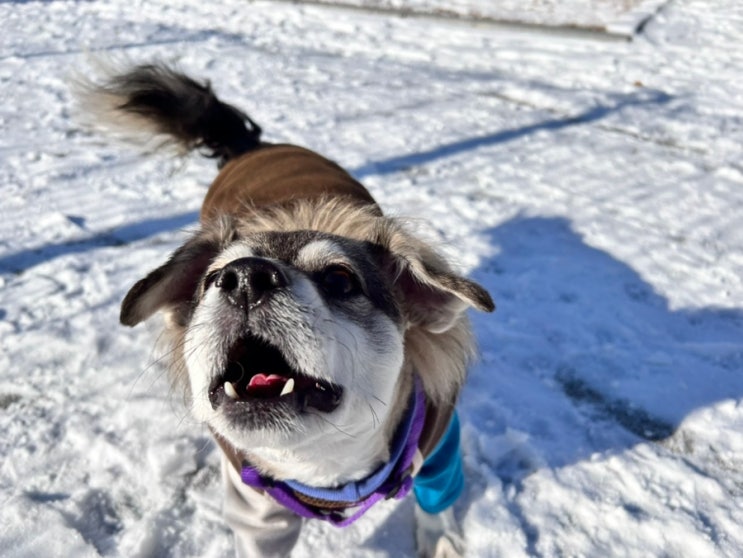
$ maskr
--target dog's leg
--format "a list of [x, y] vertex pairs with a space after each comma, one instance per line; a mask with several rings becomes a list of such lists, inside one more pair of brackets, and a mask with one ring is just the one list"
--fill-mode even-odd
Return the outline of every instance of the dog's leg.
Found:
[[429, 514], [424, 511], [416, 504], [415, 509], [416, 531], [416, 540], [418, 553], [421, 558], [460, 558], [464, 557], [465, 545], [461, 530], [456, 520], [452, 506], [436, 514]]
[[269, 496], [243, 484], [238, 472], [223, 455], [222, 460], [222, 475], [225, 489], [224, 518], [234, 532], [236, 553], [239, 558], [283, 558], [289, 555], [298, 538], [302, 523], [301, 518], [272, 500]]

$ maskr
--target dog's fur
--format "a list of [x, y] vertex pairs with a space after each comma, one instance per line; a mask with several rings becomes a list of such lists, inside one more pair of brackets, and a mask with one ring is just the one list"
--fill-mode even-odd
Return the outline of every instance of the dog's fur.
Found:
[[[211, 186], [202, 207], [199, 229], [167, 261], [133, 286], [122, 304], [121, 322], [131, 327], [158, 312], [164, 312], [173, 386], [184, 393], [196, 417], [209, 425], [225, 456], [227, 478], [235, 474], [228, 466], [246, 460], [274, 479], [292, 479], [314, 486], [334, 486], [368, 476], [389, 458], [389, 442], [404, 412], [418, 374], [428, 401], [427, 430], [420, 444], [424, 455], [433, 448], [447, 425], [473, 351], [473, 341], [464, 312], [469, 307], [492, 312], [494, 302], [481, 286], [454, 273], [433, 248], [410, 234], [398, 221], [384, 216], [368, 192], [340, 167], [311, 151], [294, 146], [262, 143], [260, 128], [241, 111], [218, 100], [210, 87], [160, 64], [138, 66], [105, 77], [103, 83], [84, 85], [81, 97], [85, 109], [116, 130], [157, 138], [159, 146], [170, 145], [184, 153], [196, 148], [218, 160], [221, 171]], [[246, 385], [246, 367], [249, 375], [282, 372], [274, 381], [286, 387], [287, 377], [296, 377], [296, 390], [282, 397], [270, 387]], [[432, 553], [444, 528], [418, 542], [422, 552]], [[260, 545], [238, 541], [238, 547], [260, 552]]]

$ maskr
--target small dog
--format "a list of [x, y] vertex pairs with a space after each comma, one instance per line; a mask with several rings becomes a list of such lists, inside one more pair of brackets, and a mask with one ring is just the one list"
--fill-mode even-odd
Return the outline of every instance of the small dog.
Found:
[[87, 83], [82, 98], [85, 110], [120, 131], [145, 133], [185, 152], [197, 149], [218, 160], [220, 171], [208, 190], [201, 209], [199, 229], [163, 264], [133, 286], [122, 303], [120, 320], [131, 327], [162, 311], [173, 385], [184, 392], [196, 417], [208, 425], [222, 453], [226, 520], [234, 531], [238, 556], [287, 556], [298, 539], [302, 518], [315, 518], [343, 526], [355, 520], [375, 502], [415, 491], [418, 550], [424, 556], [459, 556], [464, 548], [451, 507], [463, 486], [455, 405], [474, 343], [463, 311], [470, 307], [492, 312], [494, 303], [483, 287], [454, 273], [432, 247], [412, 236], [395, 220], [384, 216], [367, 190], [338, 165], [303, 147], [261, 142], [261, 128], [240, 110], [219, 100], [210, 87], [158, 62], [108, 74], [100, 84]]

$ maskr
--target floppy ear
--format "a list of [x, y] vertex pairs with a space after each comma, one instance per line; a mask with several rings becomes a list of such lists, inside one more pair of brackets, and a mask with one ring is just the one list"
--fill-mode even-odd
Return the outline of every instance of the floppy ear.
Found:
[[402, 293], [406, 316], [411, 323], [418, 325], [434, 333], [443, 333], [453, 327], [467, 308], [472, 307], [482, 311], [492, 312], [496, 307], [489, 293], [480, 285], [453, 272], [442, 258], [425, 245], [414, 241], [397, 254], [397, 276], [395, 283]]
[[132, 287], [121, 304], [120, 321], [123, 325], [134, 326], [148, 318], [161, 309], [166, 308], [184, 311], [182, 307], [192, 300], [201, 277], [216, 253], [213, 244], [192, 239], [175, 252], [165, 264], [151, 272]]
[[182, 246], [174, 252], [167, 262], [136, 283], [128, 292], [121, 305], [120, 321], [123, 325], [134, 326], [150, 317], [159, 310], [169, 309], [180, 324], [189, 318], [192, 310], [192, 302], [201, 278], [211, 262], [225, 244], [227, 238], [233, 234], [228, 227], [216, 227], [212, 230], [203, 230], [197, 233]]

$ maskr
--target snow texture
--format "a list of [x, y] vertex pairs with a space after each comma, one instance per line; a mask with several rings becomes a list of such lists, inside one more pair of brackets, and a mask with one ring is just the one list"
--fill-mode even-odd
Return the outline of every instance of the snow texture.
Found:
[[[221, 519], [217, 452], [206, 429], [190, 418], [178, 395], [170, 394], [154, 344], [154, 325], [129, 329], [118, 326], [118, 305], [131, 284], [166, 258], [195, 223], [200, 201], [215, 171], [213, 160], [146, 157], [78, 129], [68, 76], [90, 71], [87, 52], [140, 61], [158, 57], [211, 80], [220, 95], [248, 111], [267, 130], [267, 139], [304, 144], [338, 160], [367, 185], [388, 213], [404, 216], [440, 243], [464, 271], [487, 287], [499, 304], [495, 315], [471, 315], [482, 352], [460, 401], [468, 488], [456, 507], [473, 557], [606, 556], [734, 557], [743, 555], [743, 167], [743, 4], [737, 1], [673, 0], [629, 43], [506, 29], [444, 19], [424, 19], [264, 1], [61, 1], [0, 3], [0, 520], [0, 555], [7, 557], [219, 557], [231, 554], [232, 539]], [[309, 522], [293, 556], [413, 556], [414, 550], [411, 501], [380, 505], [364, 520], [345, 530]]]

